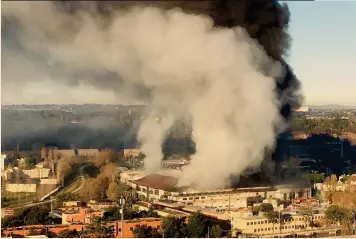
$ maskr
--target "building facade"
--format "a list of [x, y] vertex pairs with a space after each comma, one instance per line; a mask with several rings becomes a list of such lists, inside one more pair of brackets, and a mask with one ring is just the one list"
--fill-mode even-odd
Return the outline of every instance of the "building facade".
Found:
[[121, 238], [121, 232], [123, 229], [123, 237], [126, 238], [134, 238], [134, 236], [133, 231], [135, 227], [145, 225], [149, 227], [150, 226], [153, 228], [158, 228], [156, 229], [161, 230], [162, 218], [141, 218], [139, 219], [129, 220], [125, 220], [123, 223], [123, 227], [121, 227], [121, 221], [117, 221], [110, 223], [114, 228], [114, 236], [117, 238]]
[[267, 237], [280, 234], [291, 234], [301, 232], [311, 228], [310, 221], [319, 222], [323, 222], [325, 219], [325, 215], [323, 211], [319, 211], [314, 214], [308, 221], [304, 216], [300, 215], [295, 212], [281, 212], [277, 223], [273, 223], [266, 218], [265, 216], [261, 215], [257, 216], [253, 216], [251, 212], [242, 212], [238, 211], [236, 212], [231, 212], [230, 216], [232, 231], [236, 236], [236, 233], [240, 233], [244, 235], [251, 235], [256, 236]]

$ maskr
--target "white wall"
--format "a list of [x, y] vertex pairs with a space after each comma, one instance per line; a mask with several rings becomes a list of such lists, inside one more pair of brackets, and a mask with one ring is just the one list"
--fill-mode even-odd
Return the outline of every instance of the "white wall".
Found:
[[57, 179], [40, 179], [40, 184], [57, 184]]
[[6, 184], [6, 190], [10, 192], [36, 192], [36, 184]]

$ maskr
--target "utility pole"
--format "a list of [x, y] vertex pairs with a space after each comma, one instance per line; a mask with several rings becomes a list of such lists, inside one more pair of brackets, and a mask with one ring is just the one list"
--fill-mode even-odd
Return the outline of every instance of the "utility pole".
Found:
[[279, 208], [279, 232], [280, 230], [279, 236], [280, 238], [281, 232], [281, 211]]
[[208, 227], [208, 238], [210, 238], [210, 227]]
[[231, 202], [231, 196], [229, 193], [229, 201], [228, 210], [230, 216]]
[[121, 205], [120, 215], [121, 213], [121, 238], [125, 238], [123, 236], [123, 230], [124, 232], [123, 225], [124, 217], [124, 213], [125, 197], [123, 196], [121, 196], [119, 200], [119, 204]]

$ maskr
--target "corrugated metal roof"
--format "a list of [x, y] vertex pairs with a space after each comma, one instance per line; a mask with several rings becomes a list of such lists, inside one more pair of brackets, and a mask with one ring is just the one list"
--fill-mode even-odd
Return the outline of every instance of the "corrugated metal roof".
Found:
[[150, 174], [140, 179], [132, 181], [133, 183], [151, 188], [164, 190], [168, 188], [169, 187], [176, 186], [178, 182], [178, 180], [176, 177], [166, 176], [158, 174]]

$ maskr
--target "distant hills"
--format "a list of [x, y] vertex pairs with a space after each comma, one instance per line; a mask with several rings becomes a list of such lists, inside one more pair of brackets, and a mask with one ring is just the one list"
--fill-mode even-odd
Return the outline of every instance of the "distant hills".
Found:
[[339, 105], [337, 104], [330, 104], [326, 105], [308, 105], [309, 109], [328, 109], [332, 110], [343, 109], [356, 109], [356, 106]]

